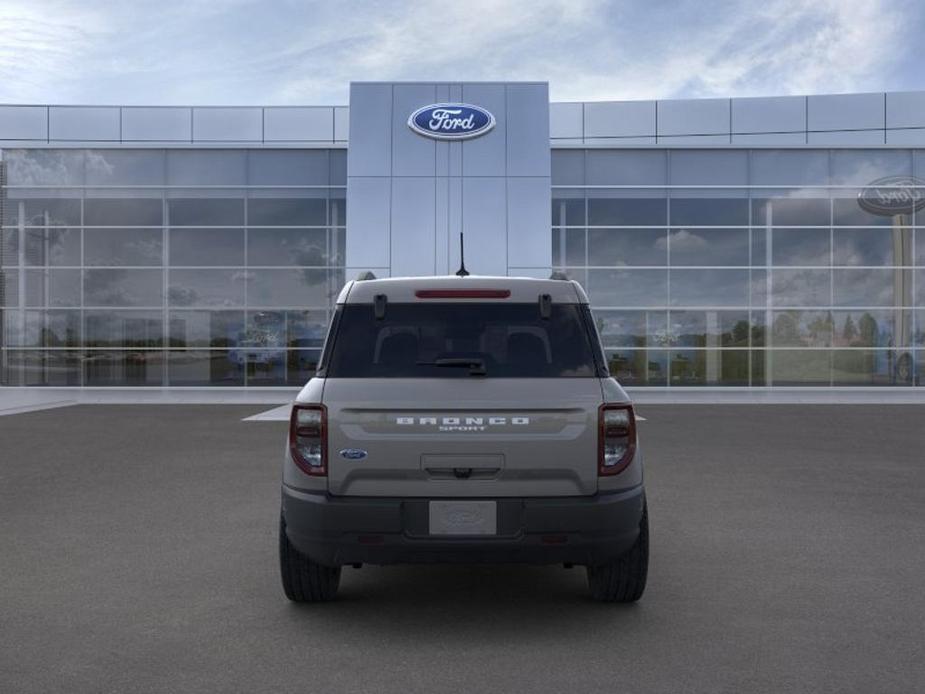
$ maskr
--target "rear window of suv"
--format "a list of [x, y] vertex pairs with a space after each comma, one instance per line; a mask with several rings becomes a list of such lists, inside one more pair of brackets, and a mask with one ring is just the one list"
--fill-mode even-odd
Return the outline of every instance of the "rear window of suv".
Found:
[[603, 367], [596, 336], [593, 342], [589, 332], [593, 324], [587, 307], [574, 304], [553, 304], [548, 319], [541, 316], [538, 303], [388, 303], [383, 318], [376, 320], [373, 306], [368, 304], [349, 304], [338, 308], [322, 369], [325, 376], [345, 378], [443, 378], [498, 377], [502, 378], [595, 377]]

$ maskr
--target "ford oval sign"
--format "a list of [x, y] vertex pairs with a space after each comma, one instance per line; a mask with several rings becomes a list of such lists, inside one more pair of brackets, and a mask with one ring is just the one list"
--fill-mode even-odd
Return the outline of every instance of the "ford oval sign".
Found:
[[858, 195], [858, 204], [865, 210], [873, 214], [887, 216], [902, 214], [910, 214], [925, 207], [925, 181], [910, 176], [892, 176], [875, 180], [865, 187]]
[[442, 103], [429, 105], [416, 110], [409, 116], [408, 125], [413, 131], [423, 136], [441, 140], [460, 140], [478, 137], [490, 131], [495, 126], [495, 118], [490, 112], [477, 106], [460, 103]]
[[367, 451], [361, 449], [351, 448], [347, 448], [339, 451], [340, 456], [346, 459], [352, 460], [356, 460], [363, 459], [367, 457]]

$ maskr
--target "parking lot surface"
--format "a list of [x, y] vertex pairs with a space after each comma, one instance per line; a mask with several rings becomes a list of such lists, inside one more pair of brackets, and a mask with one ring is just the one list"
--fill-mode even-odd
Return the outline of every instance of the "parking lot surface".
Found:
[[648, 590], [636, 606], [601, 605], [588, 600], [582, 568], [505, 566], [368, 567], [344, 570], [340, 599], [332, 604], [296, 606], [285, 601], [279, 584], [276, 545], [280, 467], [286, 424], [239, 421], [266, 406], [74, 406], [0, 418], [0, 692], [437, 692], [856, 692], [864, 694], [923, 691], [925, 675], [925, 406], [642, 406], [640, 430], [646, 457], [652, 552]]

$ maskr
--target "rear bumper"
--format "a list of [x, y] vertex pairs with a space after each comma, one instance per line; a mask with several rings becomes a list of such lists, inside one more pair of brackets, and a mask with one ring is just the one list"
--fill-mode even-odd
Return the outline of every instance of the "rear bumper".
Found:
[[489, 536], [450, 538], [428, 536], [428, 499], [418, 498], [334, 497], [324, 493], [310, 493], [283, 486], [282, 511], [289, 540], [300, 551], [319, 563], [332, 566], [357, 563], [384, 564], [409, 563], [468, 563], [601, 564], [616, 558], [631, 547], [637, 536], [644, 503], [644, 490], [641, 485], [629, 490], [586, 497], [528, 498], [497, 498], [498, 535]]

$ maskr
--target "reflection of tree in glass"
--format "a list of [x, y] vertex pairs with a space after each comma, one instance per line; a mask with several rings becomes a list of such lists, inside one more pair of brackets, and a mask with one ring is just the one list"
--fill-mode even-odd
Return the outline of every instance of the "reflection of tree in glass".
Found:
[[799, 326], [795, 316], [790, 313], [781, 313], [776, 316], [773, 327], [773, 334], [775, 341], [785, 344], [793, 344], [799, 340]]
[[861, 346], [876, 346], [879, 330], [877, 322], [871, 314], [865, 312], [859, 320], [859, 341]]
[[813, 344], [820, 345], [829, 344], [834, 328], [833, 320], [830, 313], [826, 313], [817, 316], [808, 324], [808, 331]]
[[800, 312], [787, 312], [777, 314], [772, 327], [774, 342], [783, 346], [830, 346], [834, 328], [834, 321], [828, 312], [815, 313], [808, 316], [802, 316], [805, 321], [808, 317], [808, 322], [801, 324]]
[[846, 345], [852, 345], [858, 334], [857, 328], [850, 314], [849, 314], [846, 320], [842, 333], [842, 337]]
[[747, 345], [749, 330], [749, 323], [745, 320], [740, 320], [736, 322], [731, 331], [731, 336], [725, 339], [729, 344], [736, 345]]

